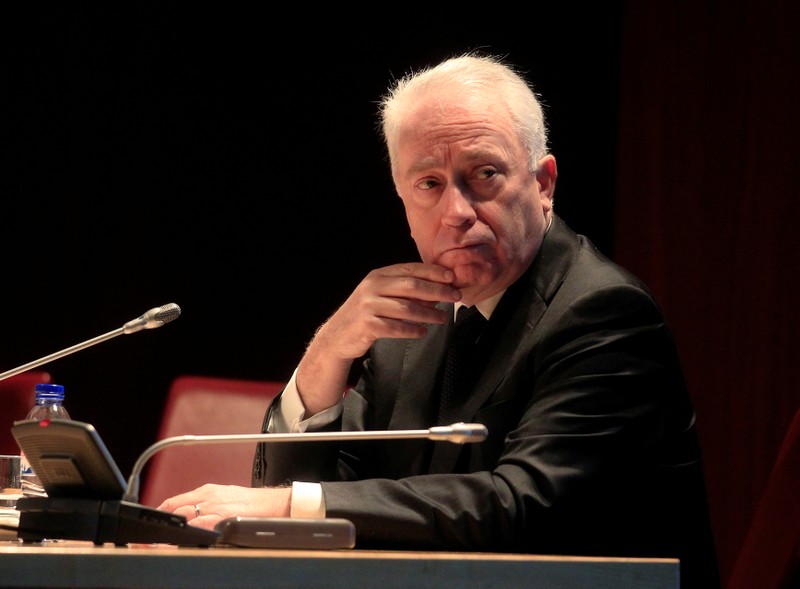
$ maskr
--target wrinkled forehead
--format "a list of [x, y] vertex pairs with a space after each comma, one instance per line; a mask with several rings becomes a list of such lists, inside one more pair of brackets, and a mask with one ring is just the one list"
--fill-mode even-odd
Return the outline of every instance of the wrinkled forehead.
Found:
[[465, 139], [472, 135], [480, 135], [498, 130], [510, 133], [513, 127], [507, 110], [500, 102], [484, 95], [450, 93], [428, 95], [423, 99], [414, 102], [407, 112], [397, 130], [398, 147], [403, 144], [416, 143], [425, 139], [429, 141]]
[[[401, 159], [400, 150], [404, 151], [403, 161], [410, 157], [409, 150], [425, 149], [477, 135], [484, 135], [500, 129], [507, 140], [514, 141], [508, 135], [513, 133], [513, 124], [507, 107], [496, 96], [474, 88], [451, 84], [444, 87], [429, 87], [405, 102], [403, 115], [399, 117], [389, 152], [393, 176], [397, 173], [398, 160]], [[408, 165], [408, 161], [404, 161], [404, 165]]]
[[430, 100], [423, 104], [417, 104], [398, 130], [397, 148], [393, 162], [393, 175], [396, 182], [457, 161], [463, 164], [479, 161], [483, 163], [505, 161], [524, 156], [524, 148], [514, 131], [510, 118], [501, 105], [494, 101], [478, 100], [464, 100], [461, 96], [453, 100]]
[[504, 105], [494, 96], [472, 90], [462, 86], [432, 90], [411, 102], [408, 110], [400, 125], [401, 130], [416, 127], [427, 122], [446, 121], [452, 118], [508, 118], [508, 112]]

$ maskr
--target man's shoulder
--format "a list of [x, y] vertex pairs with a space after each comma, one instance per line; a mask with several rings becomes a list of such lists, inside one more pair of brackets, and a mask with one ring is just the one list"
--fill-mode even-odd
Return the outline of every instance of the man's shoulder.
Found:
[[562, 256], [569, 260], [568, 266], [564, 268], [564, 279], [568, 276], [572, 279], [589, 282], [596, 287], [616, 285], [620, 286], [627, 285], [648, 290], [643, 281], [635, 274], [615, 261], [604, 252], [597, 248], [590, 237], [575, 232], [562, 219], [555, 217], [553, 225], [553, 248], [560, 251]]

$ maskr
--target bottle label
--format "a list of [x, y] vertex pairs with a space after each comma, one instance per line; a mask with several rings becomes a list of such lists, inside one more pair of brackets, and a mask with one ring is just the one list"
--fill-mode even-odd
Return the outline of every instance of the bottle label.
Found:
[[24, 452], [20, 450], [20, 476], [32, 475], [33, 473], [32, 467], [29, 462], [25, 456]]
[[23, 495], [28, 496], [46, 497], [47, 494], [42, 485], [40, 480], [33, 470], [31, 465], [21, 450], [20, 455], [20, 480]]

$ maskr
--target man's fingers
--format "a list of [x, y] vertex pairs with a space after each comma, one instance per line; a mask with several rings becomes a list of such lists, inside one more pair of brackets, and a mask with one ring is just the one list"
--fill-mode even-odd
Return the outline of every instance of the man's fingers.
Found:
[[419, 262], [409, 262], [396, 264], [377, 269], [374, 272], [382, 276], [404, 276], [423, 279], [446, 284], [450, 283], [456, 278], [452, 270], [444, 267], [432, 264], [427, 264]]
[[372, 272], [366, 283], [374, 285], [378, 295], [396, 298], [402, 298], [430, 302], [437, 302], [444, 301], [455, 302], [461, 299], [461, 292], [450, 285], [454, 278], [453, 272], [440, 266], [418, 263], [404, 263], [378, 269]]

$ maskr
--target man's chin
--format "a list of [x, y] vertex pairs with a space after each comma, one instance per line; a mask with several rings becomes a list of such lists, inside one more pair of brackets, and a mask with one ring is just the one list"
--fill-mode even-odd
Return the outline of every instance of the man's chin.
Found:
[[455, 275], [455, 279], [451, 285], [457, 288], [463, 289], [483, 286], [491, 282], [493, 276], [489, 270], [485, 265], [470, 264], [458, 265], [451, 268]]

